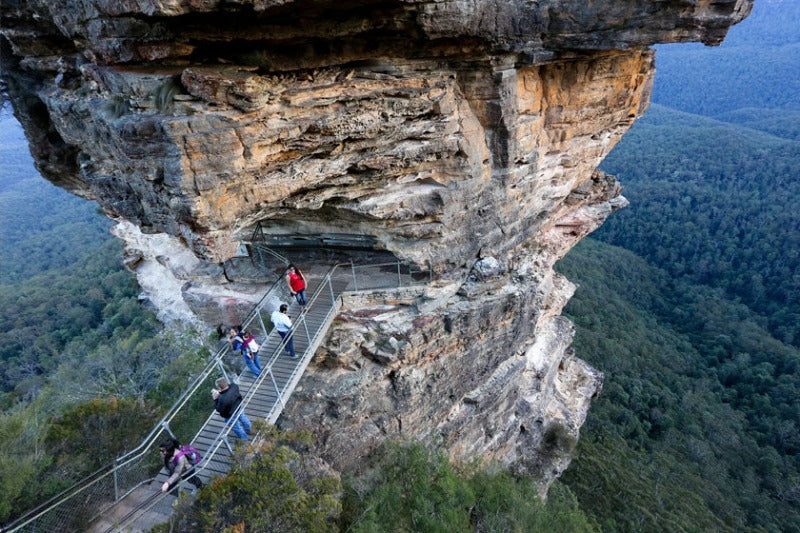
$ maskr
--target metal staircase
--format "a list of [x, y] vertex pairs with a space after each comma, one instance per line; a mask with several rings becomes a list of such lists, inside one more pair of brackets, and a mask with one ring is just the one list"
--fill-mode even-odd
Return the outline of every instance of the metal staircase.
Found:
[[[424, 283], [430, 280], [430, 272], [415, 272], [398, 262], [372, 265], [337, 264], [321, 278], [308, 277], [310, 296], [306, 312], [301, 313], [280, 276], [243, 323], [256, 337], [261, 346], [262, 373], [256, 378], [243, 364], [241, 354], [231, 354], [227, 345], [219, 350], [197, 377], [138, 447], [6, 526], [2, 531], [55, 532], [88, 531], [149, 530], [153, 525], [166, 521], [171, 513], [176, 491], [161, 494], [160, 487], [166, 477], [158, 450], [159, 443], [176, 435], [181, 442], [190, 441], [204, 457], [194, 473], [205, 482], [216, 476], [225, 475], [232, 465], [235, 437], [230, 435], [231, 429], [213, 409], [210, 393], [215, 378], [225, 376], [239, 384], [243, 399], [238, 412], [244, 411], [251, 420], [276, 421], [326, 333], [341, 304], [341, 294], [346, 291], [391, 288]], [[293, 320], [293, 336], [297, 359], [289, 358], [279, 336], [271, 330], [269, 315], [282, 302], [291, 303], [289, 314]], [[194, 439], [186, 439], [194, 432]], [[187, 486], [184, 479], [179, 486]]]

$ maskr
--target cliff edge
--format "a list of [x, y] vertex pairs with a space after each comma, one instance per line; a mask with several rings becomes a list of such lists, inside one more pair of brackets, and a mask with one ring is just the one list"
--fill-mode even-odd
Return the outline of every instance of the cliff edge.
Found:
[[271, 234], [335, 233], [370, 236], [376, 247], [432, 272], [434, 281], [424, 289], [350, 298], [283, 416], [281, 424], [312, 429], [321, 455], [339, 469], [353, 468], [366, 450], [389, 437], [415, 438], [446, 447], [455, 459], [486, 458], [542, 477], [544, 487], [565, 468], [591, 399], [601, 388], [602, 376], [571, 353], [572, 325], [559, 314], [575, 288], [552, 270], [554, 263], [625, 201], [615, 180], [596, 168], [648, 104], [654, 70], [652, 43], [694, 41], [718, 45], [730, 26], [748, 15], [753, 0], [536, 0], [343, 0], [171, 0], [7, 0], [0, 35], [4, 80], [40, 171], [54, 183], [98, 203], [108, 215], [123, 221], [117, 232], [129, 245], [127, 261], [160, 307], [197, 323], [210, 322], [231, 298], [245, 303], [258, 296], [258, 288], [231, 282], [230, 263], [240, 241], [258, 222]]

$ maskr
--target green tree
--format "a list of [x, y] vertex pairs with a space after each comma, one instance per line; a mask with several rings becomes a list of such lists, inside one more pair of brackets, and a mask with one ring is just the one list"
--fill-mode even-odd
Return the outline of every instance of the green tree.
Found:
[[546, 504], [541, 498], [541, 484], [533, 477], [517, 478], [501, 470], [488, 471], [477, 467], [455, 468], [442, 453], [433, 452], [418, 444], [399, 444], [390, 442], [383, 445], [371, 456], [367, 470], [347, 482], [343, 504], [341, 530], [357, 532], [459, 532], [476, 531], [548, 532], [552, 531], [593, 532], [599, 531], [595, 523], [579, 509], [577, 501], [568, 488], [557, 483], [552, 486]]
[[49, 454], [54, 457], [54, 468], [49, 470], [49, 474], [67, 479], [84, 475], [97, 469], [108, 463], [119, 454], [139, 443], [142, 436], [151, 428], [156, 412], [152, 405], [129, 398], [118, 398], [113, 396], [105, 399], [95, 399], [69, 409], [55, 419], [49, 427], [45, 440]]
[[341, 487], [338, 477], [326, 473], [302, 451], [308, 442], [308, 435], [277, 432], [272, 426], [261, 424], [258, 430], [264, 437], [238, 453], [230, 473], [226, 476], [215, 480], [201, 491], [194, 501], [185, 503], [177, 511], [171, 523], [171, 531], [214, 531], [331, 532], [336, 531], [336, 521], [340, 512], [339, 496]]

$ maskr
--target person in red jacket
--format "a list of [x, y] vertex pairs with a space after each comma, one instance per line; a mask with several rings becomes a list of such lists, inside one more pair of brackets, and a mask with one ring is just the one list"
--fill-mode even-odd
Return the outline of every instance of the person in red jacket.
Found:
[[288, 286], [291, 293], [296, 299], [299, 305], [303, 308], [306, 304], [306, 279], [300, 269], [294, 265], [290, 264], [287, 271], [286, 280]]

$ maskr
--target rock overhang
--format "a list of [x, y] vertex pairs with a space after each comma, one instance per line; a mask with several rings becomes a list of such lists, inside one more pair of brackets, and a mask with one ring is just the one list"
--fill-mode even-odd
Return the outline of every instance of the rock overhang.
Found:
[[[568, 2], [478, 1], [266, 1], [218, 2], [141, 1], [37, 2], [10, 2], [3, 35], [20, 61], [5, 72], [36, 79], [31, 89], [44, 103], [57, 138], [42, 150], [65, 157], [59, 165], [40, 165], [46, 176], [98, 201], [111, 214], [132, 220], [146, 230], [182, 236], [198, 257], [221, 262], [235, 253], [237, 236], [260, 220], [287, 221], [286, 228], [360, 232], [377, 237], [390, 250], [418, 264], [444, 269], [465, 263], [482, 249], [499, 253], [521, 239], [503, 237], [532, 226], [584, 182], [633, 119], [647, 107], [653, 62], [645, 47], [656, 42], [690, 40], [718, 43], [728, 26], [746, 15], [751, 4], [744, 0]], [[556, 156], [580, 143], [593, 147], [565, 158]], [[559, 182], [554, 165], [571, 170], [573, 179]]]
[[[277, 233], [337, 232], [372, 236], [384, 248], [440, 275], [448, 291], [403, 306], [392, 318], [392, 330], [373, 332], [402, 340], [390, 357], [357, 338], [371, 324], [331, 335], [358, 342], [359, 351], [330, 344], [328, 361], [346, 360], [359, 368], [357, 385], [341, 368], [336, 373], [353, 386], [337, 398], [334, 389], [323, 401], [347, 404], [334, 424], [320, 417], [319, 393], [331, 382], [331, 374], [313, 367], [306, 379], [308, 396], [294, 398], [286, 419], [315, 429], [327, 460], [345, 468], [377, 438], [405, 435], [443, 441], [455, 457], [486, 455], [557, 475], [569, 459], [531, 459], [555, 423], [575, 436], [602, 378], [570, 352], [571, 327], [559, 314], [574, 288], [552, 270], [553, 263], [625, 201], [615, 180], [595, 168], [648, 105], [654, 67], [650, 43], [686, 41], [720, 42], [728, 27], [749, 13], [750, 0], [678, 0], [522, 1], [458, 0], [397, 2], [109, 0], [51, 2], [8, 0], [2, 28], [3, 76], [40, 171], [51, 181], [98, 202], [108, 214], [135, 222], [145, 233], [168, 233], [176, 255], [187, 246], [219, 281], [226, 276], [208, 265], [235, 255], [239, 236], [260, 221]], [[199, 282], [178, 276], [173, 284], [190, 301], [207, 301]], [[459, 282], [479, 257], [492, 268]], [[495, 383], [489, 395], [482, 383]]]

